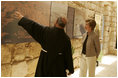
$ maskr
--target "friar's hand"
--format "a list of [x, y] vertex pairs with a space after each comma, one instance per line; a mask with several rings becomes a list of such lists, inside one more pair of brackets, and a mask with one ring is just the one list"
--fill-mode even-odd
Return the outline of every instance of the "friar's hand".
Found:
[[13, 16], [15, 19], [19, 19], [19, 20], [23, 17], [24, 17], [20, 12], [16, 11], [15, 11], [13, 15]]

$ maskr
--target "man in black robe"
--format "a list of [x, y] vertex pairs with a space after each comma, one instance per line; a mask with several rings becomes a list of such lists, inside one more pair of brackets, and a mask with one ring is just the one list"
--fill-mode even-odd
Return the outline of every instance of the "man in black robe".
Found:
[[55, 27], [50, 27], [41, 25], [29, 19], [24, 17], [23, 15], [18, 12], [15, 12], [14, 15], [15, 18], [18, 19], [19, 19], [18, 25], [22, 26], [37, 42], [41, 44], [42, 48], [40, 55], [39, 60], [37, 64], [36, 72], [35, 73], [35, 77], [65, 77], [67, 76], [66, 71], [66, 69], [68, 69], [70, 74], [72, 74], [74, 71], [73, 65], [72, 52], [71, 47], [71, 43], [69, 38], [64, 31], [64, 28], [66, 24], [67, 23], [65, 18], [59, 17], [56, 22], [54, 26]]

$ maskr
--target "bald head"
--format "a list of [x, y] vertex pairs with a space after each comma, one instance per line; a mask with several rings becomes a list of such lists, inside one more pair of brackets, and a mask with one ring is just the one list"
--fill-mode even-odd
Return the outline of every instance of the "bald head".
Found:
[[57, 18], [57, 20], [55, 24], [59, 24], [58, 25], [63, 28], [66, 26], [67, 22], [68, 21], [64, 18], [62, 17], [58, 17], [60, 18]]

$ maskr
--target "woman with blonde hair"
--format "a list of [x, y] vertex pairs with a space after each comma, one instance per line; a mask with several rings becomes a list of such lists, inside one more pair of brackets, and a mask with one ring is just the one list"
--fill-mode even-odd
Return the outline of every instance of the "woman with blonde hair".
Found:
[[96, 61], [100, 53], [100, 43], [98, 35], [96, 35], [95, 31], [94, 33], [94, 29], [96, 25], [96, 24], [95, 20], [89, 19], [85, 21], [87, 22], [86, 23], [85, 28], [87, 32], [83, 35], [83, 45], [80, 61], [80, 77], [86, 77], [87, 73], [87, 69], [88, 71], [89, 77], [95, 77], [95, 71], [96, 65]]

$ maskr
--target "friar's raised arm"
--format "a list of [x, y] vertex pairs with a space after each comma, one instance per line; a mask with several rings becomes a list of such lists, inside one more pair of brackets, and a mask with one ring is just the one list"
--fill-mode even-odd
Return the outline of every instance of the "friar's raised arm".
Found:
[[14, 15], [15, 18], [18, 19], [19, 19], [18, 25], [23, 27], [36, 41], [40, 43], [42, 43], [43, 39], [44, 32], [46, 27], [37, 23], [38, 22], [34, 22], [34, 21], [29, 19], [25, 17], [20, 13], [19, 12], [15, 12]]

